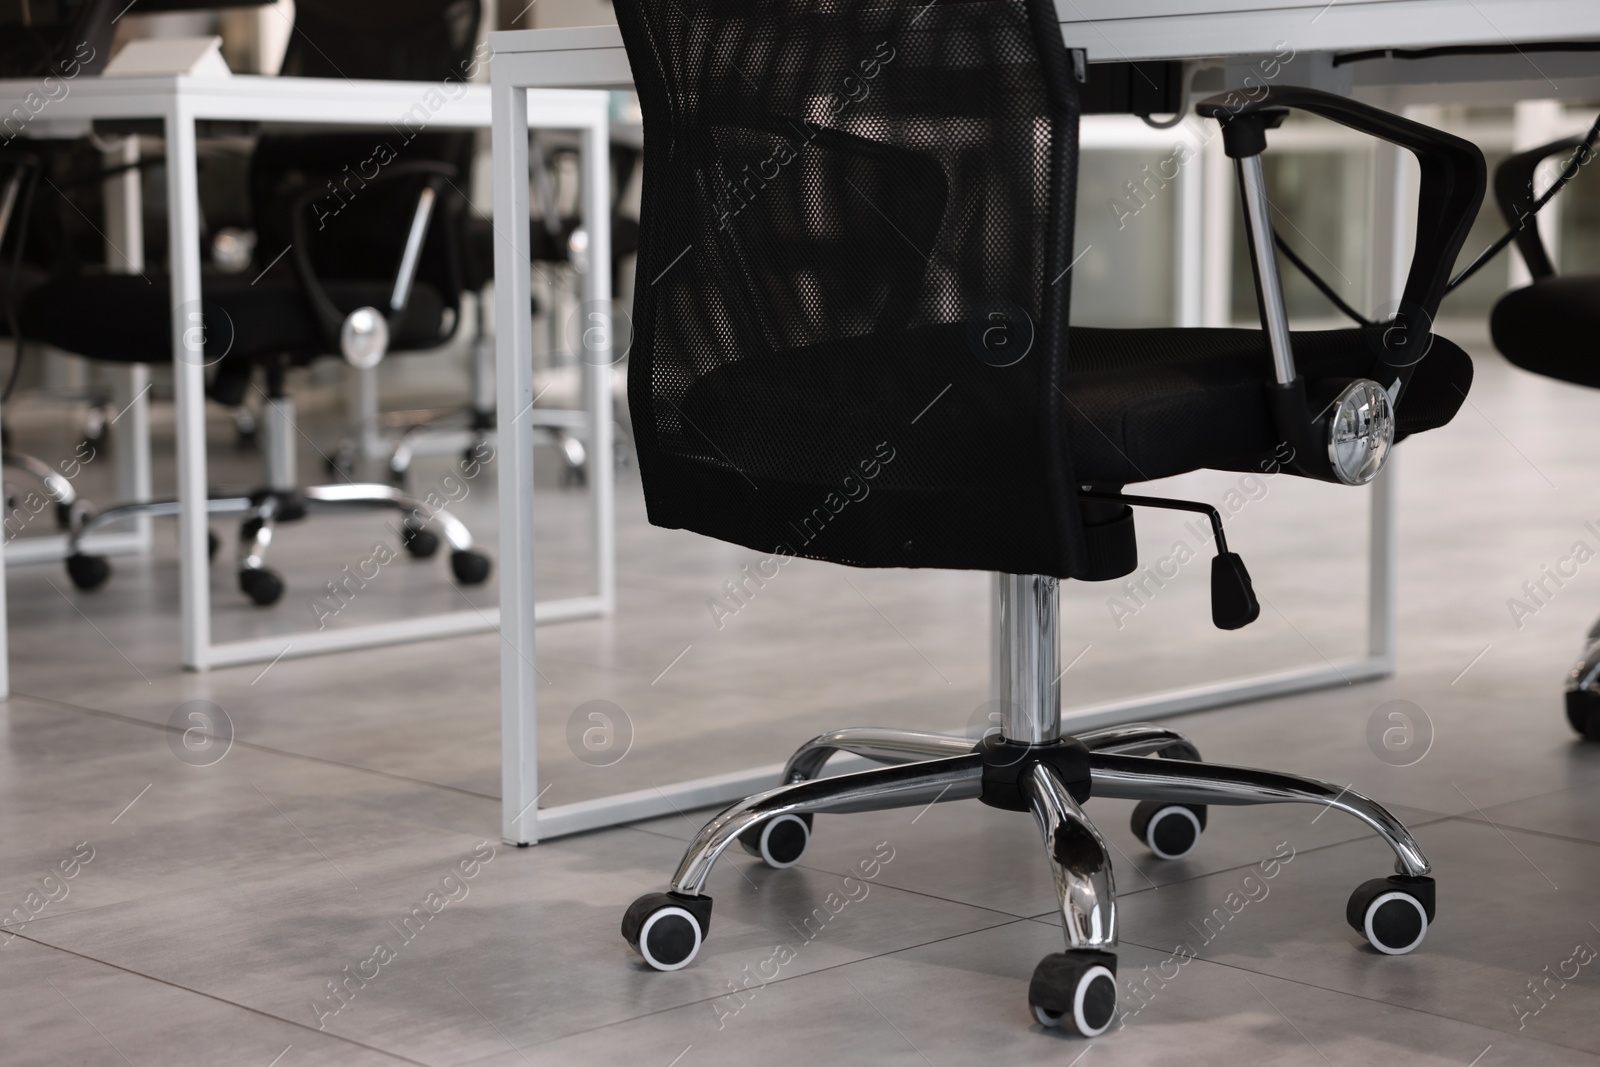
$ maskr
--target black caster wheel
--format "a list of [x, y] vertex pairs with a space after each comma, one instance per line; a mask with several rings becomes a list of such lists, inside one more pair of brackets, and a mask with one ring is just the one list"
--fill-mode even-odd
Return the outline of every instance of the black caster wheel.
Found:
[[1391, 955], [1407, 954], [1420, 945], [1435, 914], [1435, 882], [1429, 877], [1414, 878], [1397, 875], [1365, 882], [1352, 893], [1347, 906], [1347, 922], [1379, 951]]
[[490, 574], [491, 564], [489, 558], [474, 551], [452, 551], [450, 559], [451, 568], [457, 580], [466, 585], [477, 585], [485, 581]]
[[427, 559], [437, 552], [440, 542], [438, 535], [428, 530], [408, 524], [402, 526], [402, 542], [405, 549], [410, 556], [417, 559]]
[[655, 970], [672, 971], [687, 966], [698, 952], [708, 931], [712, 902], [709, 896], [690, 897], [668, 892], [645, 894], [630, 905], [622, 920], [621, 931], [628, 944]]
[[813, 820], [812, 813], [779, 815], [749, 828], [739, 838], [740, 845], [749, 854], [759, 858], [770, 867], [780, 869], [791, 867], [802, 858], [808, 846]]
[[106, 583], [111, 573], [111, 566], [105, 557], [75, 552], [65, 560], [67, 572], [74, 586], [80, 590], [87, 591], [97, 589]]
[[1591, 741], [1600, 741], [1600, 696], [1586, 689], [1571, 689], [1566, 694], [1566, 713], [1572, 727], [1582, 736]]
[[257, 606], [268, 606], [280, 600], [285, 588], [283, 580], [273, 572], [267, 569], [254, 568], [239, 571], [239, 588]]
[[207, 534], [207, 544], [208, 560], [214, 560], [220, 548], [221, 544], [220, 540], [214, 532], [208, 529]]
[[1114, 953], [1092, 950], [1076, 950], [1048, 955], [1037, 965], [1029, 987], [1029, 1003], [1036, 1021], [1046, 1028], [1060, 1028], [1081, 1037], [1096, 1037], [1107, 1031], [1115, 1020], [1117, 995], [1116, 974], [1117, 961]]
[[1141, 801], [1134, 809], [1131, 820], [1132, 833], [1160, 858], [1168, 860], [1182, 858], [1195, 848], [1207, 823], [1207, 808], [1203, 805], [1182, 805], [1151, 801]]

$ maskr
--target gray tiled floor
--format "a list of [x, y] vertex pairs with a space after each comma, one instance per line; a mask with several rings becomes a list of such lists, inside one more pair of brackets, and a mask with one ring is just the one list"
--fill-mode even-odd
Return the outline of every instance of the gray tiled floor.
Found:
[[[1349, 889], [1390, 869], [1384, 850], [1350, 820], [1296, 807], [1218, 810], [1192, 857], [1163, 865], [1133, 841], [1126, 802], [1092, 800], [1089, 809], [1115, 848], [1123, 928], [1124, 1026], [1087, 1047], [1031, 1026], [1023, 990], [1036, 960], [1061, 944], [1046, 869], [1031, 820], [971, 804], [823, 819], [803, 866], [772, 872], [735, 853], [712, 876], [716, 920], [700, 959], [684, 972], [655, 975], [629, 956], [615, 929], [629, 900], [664, 883], [702, 812], [513, 850], [498, 843], [498, 653], [494, 635], [192, 675], [177, 670], [173, 536], [160, 526], [152, 559], [123, 559], [105, 591], [78, 595], [50, 565], [9, 572], [15, 698], [0, 708], [0, 913], [43, 905], [0, 941], [0, 1062], [37, 1064], [559, 1064], [1076, 1063], [1532, 1065], [1600, 1063], [1600, 963], [1586, 966], [1529, 1015], [1526, 984], [1600, 938], [1600, 748], [1575, 741], [1559, 713], [1559, 681], [1600, 603], [1600, 568], [1585, 567], [1518, 628], [1506, 605], [1600, 518], [1600, 475], [1591, 462], [1595, 395], [1521, 374], [1483, 355], [1472, 406], [1452, 426], [1401, 449], [1401, 668], [1394, 679], [1175, 719], [1211, 759], [1311, 773], [1383, 798], [1415, 828], [1440, 877], [1440, 916], [1421, 950], [1395, 959], [1365, 949], [1342, 919]], [[984, 575], [855, 571], [796, 561], [718, 625], [710, 606], [753, 554], [647, 524], [632, 471], [622, 477], [619, 615], [540, 630], [541, 780], [554, 804], [775, 761], [820, 729], [863, 722], [960, 730], [986, 696], [987, 622]], [[1221, 504], [1240, 489], [1229, 532], [1270, 605], [1256, 627], [1223, 635], [1207, 625], [1205, 565], [1188, 567], [1120, 627], [1107, 606], [1116, 586], [1069, 588], [1063, 626], [1070, 705], [1357, 654], [1362, 647], [1364, 495], [1281, 479], [1195, 476], [1169, 488]], [[291, 593], [271, 612], [242, 605], [225, 566], [213, 576], [218, 637], [289, 633], [312, 622], [308, 602], [321, 582], [386, 535], [379, 524], [352, 516], [290, 528], [274, 551]], [[333, 625], [467, 606], [432, 564], [396, 561]], [[774, 982], [732, 995], [855, 864], [883, 842], [895, 852], [867, 892], [801, 946]], [[544, 480], [539, 577], [553, 591], [582, 587], [584, 493]], [[568, 719], [596, 698], [623, 707], [634, 741], [620, 763], [591, 768], [567, 747]], [[1367, 742], [1368, 721], [1394, 699], [1420, 706], [1427, 755], [1404, 768], [1382, 762]], [[225, 757], [203, 768], [181, 761], [180, 705], [196, 699], [223, 707], [237, 735]], [[1218, 918], [1229, 892], [1281, 842], [1295, 850], [1265, 898]], [[1139, 516], [1147, 559], [1191, 535], [1164, 515]], [[493, 478], [475, 484], [461, 512], [493, 544]], [[383, 941], [394, 956], [338, 1001], [328, 991]], [[49, 456], [68, 440], [21, 419], [17, 443]], [[218, 478], [249, 481], [251, 457], [217, 449]], [[1172, 979], [1152, 978], [1181, 943], [1197, 953]], [[88, 494], [106, 496], [107, 463], [85, 471]], [[435, 891], [449, 902], [423, 925], [413, 913]], [[494, 583], [464, 594], [481, 607], [497, 602]], [[419, 468], [424, 485], [448, 469], [435, 458]], [[446, 880], [476, 853], [472, 877]], [[68, 880], [59, 867], [93, 849]]]

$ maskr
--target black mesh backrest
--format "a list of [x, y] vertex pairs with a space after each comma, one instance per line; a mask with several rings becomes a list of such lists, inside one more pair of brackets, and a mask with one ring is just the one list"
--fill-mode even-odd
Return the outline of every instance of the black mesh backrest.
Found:
[[468, 188], [474, 138], [472, 132], [430, 133], [428, 118], [486, 59], [475, 50], [480, 16], [480, 0], [296, 0], [294, 29], [279, 73], [284, 76], [415, 81], [434, 85], [436, 95], [420, 94], [416, 106], [383, 130], [328, 134], [273, 134], [260, 138], [251, 165], [251, 197], [260, 238], [256, 249], [263, 265], [292, 241], [281, 206], [286, 191], [302, 185], [325, 190], [331, 176], [336, 188], [311, 209], [318, 234], [326, 227], [328, 239], [318, 241], [314, 261], [320, 275], [332, 278], [392, 278], [403, 248], [419, 184], [369, 185], [361, 180], [392, 163], [416, 160], [443, 161], [458, 167], [459, 175], [440, 201], [417, 277], [440, 288], [450, 304], [459, 285], [459, 265], [445, 233], [463, 207], [456, 189]]
[[616, 10], [643, 107], [646, 147], [629, 397], [650, 519], [752, 547], [868, 566], [933, 566], [1074, 576], [1088, 569], [1062, 423], [1077, 143], [1077, 81], [1049, 0], [824, 0], [618, 0]]
[[[50, 78], [67, 81], [85, 74], [98, 74], [110, 59], [116, 11], [109, 0], [0, 0], [0, 78]], [[38, 96], [56, 98], [58, 91], [53, 84], [40, 85]], [[15, 131], [0, 132], [0, 141], [15, 135]]]

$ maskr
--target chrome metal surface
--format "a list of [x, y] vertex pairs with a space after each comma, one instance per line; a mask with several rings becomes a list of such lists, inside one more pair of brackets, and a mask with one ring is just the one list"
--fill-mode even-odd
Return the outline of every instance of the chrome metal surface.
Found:
[[24, 472], [39, 482], [52, 501], [60, 505], [70, 506], [77, 501], [77, 493], [70, 481], [46, 463], [26, 453], [8, 452], [3, 457], [4, 465]]
[[1307, 778], [1263, 770], [1206, 763], [1158, 760], [1147, 757], [1091, 752], [1090, 761], [1093, 794], [1098, 797], [1161, 801], [1185, 804], [1242, 805], [1294, 802], [1316, 804], [1338, 809], [1361, 820], [1386, 841], [1395, 853], [1397, 873], [1415, 877], [1428, 874], [1431, 865], [1407, 828], [1380, 804], [1350, 789]]
[[408, 496], [397, 488], [377, 483], [346, 483], [306, 487], [301, 493], [308, 504], [332, 507], [367, 507], [397, 510], [423, 524], [437, 524], [440, 532], [453, 550], [466, 551], [473, 547], [473, 540], [467, 526], [446, 509], [431, 509], [422, 501]]
[[1195, 761], [1201, 758], [1197, 748], [1186, 736], [1174, 730], [1147, 723], [1134, 723], [1125, 725], [1112, 726], [1072, 735], [1093, 752], [1132, 755], [1158, 755]]
[[1059, 580], [1049, 576], [1004, 574], [996, 582], [1002, 663], [1000, 694], [1003, 736], [1009, 740], [1027, 744], [1049, 743], [1060, 739], [1059, 648]]
[[267, 487], [278, 492], [294, 492], [297, 480], [297, 439], [298, 429], [295, 402], [290, 397], [272, 397], [263, 401], [261, 431]]
[[1024, 782], [1031, 796], [1033, 812], [1039, 824], [1058, 895], [1066, 942], [1069, 949], [1110, 948], [1117, 944], [1117, 922], [1114, 879], [1107, 845], [1060, 779], [1054, 769], [1043, 762], [1033, 763]]
[[255, 507], [253, 517], [256, 521], [249, 536], [241, 535], [239, 546], [239, 570], [264, 570], [266, 553], [271, 543], [279, 506], [277, 497], [267, 496]]
[[436, 196], [433, 186], [425, 186], [420, 193], [390, 301], [391, 310], [398, 312], [405, 308], [414, 279]]
[[1260, 315], [1267, 333], [1277, 382], [1284, 385], [1294, 381], [1296, 374], [1289, 326], [1273, 240], [1272, 220], [1261, 157], [1257, 155], [1235, 161], [1243, 200], [1245, 225], [1250, 251], [1260, 290]]
[[884, 728], [847, 728], [819, 735], [799, 747], [788, 761], [781, 780], [786, 784], [818, 778], [830, 757], [837, 752], [852, 753], [889, 766], [970, 754], [976, 744], [972, 738]]
[[[340, 350], [346, 361], [357, 370], [368, 371], [374, 368], [384, 359], [391, 340], [387, 322], [377, 310], [371, 307], [360, 307], [349, 313], [340, 327]], [[365, 411], [359, 420], [365, 429], [370, 426], [374, 412]]]
[[21, 166], [14, 168], [0, 196], [0, 243], [7, 236], [8, 228], [25, 175]]
[[781, 786], [747, 798], [725, 809], [703, 827], [685, 853], [669, 887], [675, 892], [692, 896], [700, 895], [716, 859], [748, 828], [771, 817], [787, 813], [847, 813], [891, 809], [978, 797], [982, 787], [982, 759], [976, 754], [875, 769]]
[[[175, 517], [181, 514], [181, 505], [177, 500], [164, 500], [125, 504], [110, 508], [91, 517], [68, 537], [68, 553], [79, 551], [82, 541], [98, 528], [125, 519], [139, 516], [160, 517]], [[218, 497], [207, 500], [205, 510], [208, 515], [218, 514], [245, 513], [254, 509], [250, 497]]]

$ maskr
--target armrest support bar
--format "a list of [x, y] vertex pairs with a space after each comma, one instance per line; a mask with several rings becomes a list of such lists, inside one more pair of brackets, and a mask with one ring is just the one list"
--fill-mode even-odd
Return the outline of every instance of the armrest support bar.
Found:
[[[1448, 287], [1450, 273], [1480, 207], [1487, 183], [1486, 166], [1480, 149], [1468, 141], [1346, 97], [1302, 87], [1276, 86], [1267, 88], [1258, 99], [1240, 104], [1236, 97], [1213, 97], [1197, 105], [1198, 112], [1222, 123], [1230, 157], [1238, 159], [1259, 154], [1266, 146], [1261, 120], [1290, 108], [1307, 111], [1409, 150], [1419, 161], [1422, 178], [1418, 201], [1416, 249], [1408, 273], [1400, 310], [1385, 337], [1385, 363], [1401, 372], [1398, 376], [1404, 381], [1418, 351], [1426, 351], [1426, 336]], [[1406, 336], [1414, 323], [1421, 337]], [[1256, 116], [1255, 124], [1238, 122]]]
[[1533, 212], [1536, 199], [1533, 186], [1536, 170], [1546, 159], [1559, 153], [1580, 150], [1585, 144], [1584, 138], [1565, 138], [1509, 157], [1497, 168], [1494, 178], [1494, 192], [1498, 206], [1507, 223], [1517, 232], [1515, 243], [1534, 281], [1553, 276], [1556, 272], [1533, 219]]
[[[368, 184], [422, 177], [424, 183], [410, 221], [407, 241], [396, 275], [387, 316], [391, 337], [396, 335], [409, 299], [433, 207], [442, 184], [456, 173], [455, 167], [431, 161], [416, 161], [389, 166]], [[337, 350], [346, 313], [333, 303], [312, 264], [310, 252], [313, 240], [307, 217], [307, 208], [322, 195], [318, 189], [307, 188], [294, 198], [290, 211], [294, 239], [291, 260], [297, 282], [310, 303], [327, 340]]]
[[419, 262], [421, 252], [437, 194], [435, 187], [430, 183], [420, 191], [406, 243], [390, 300], [390, 310], [397, 314], [405, 311]]
[[1289, 385], [1297, 376], [1283, 290], [1274, 247], [1270, 204], [1266, 193], [1264, 170], [1260, 156], [1256, 155], [1235, 161], [1245, 212], [1245, 227], [1249, 243], [1261, 318], [1268, 337], [1273, 360], [1275, 379], [1279, 385]]

